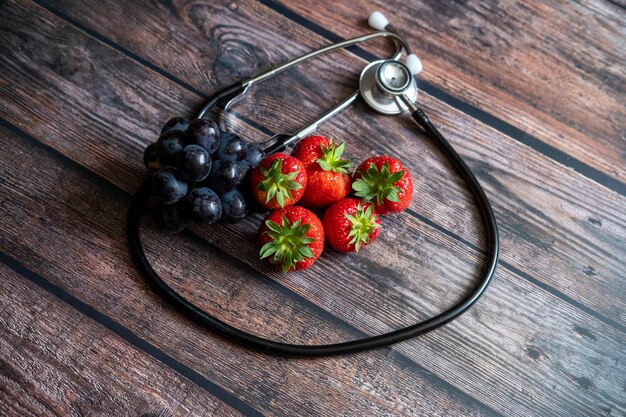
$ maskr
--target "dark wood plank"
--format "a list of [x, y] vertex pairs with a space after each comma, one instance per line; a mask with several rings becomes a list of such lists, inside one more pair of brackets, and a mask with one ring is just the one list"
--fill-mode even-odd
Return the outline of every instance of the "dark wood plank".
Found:
[[[447, 93], [495, 116], [596, 169], [626, 183], [626, 150], [622, 134], [626, 128], [626, 111], [623, 100], [626, 90], [626, 72], [623, 62], [626, 55], [626, 10], [605, 0], [564, 3], [557, 1], [440, 2], [436, 0], [421, 2], [384, 1], [374, 5], [365, 1], [342, 3], [322, 0], [312, 9], [302, 2], [287, 0], [277, 7], [271, 0], [266, 2], [271, 8], [292, 10], [319, 26], [345, 38], [356, 36], [368, 29], [365, 21], [372, 10], [381, 10], [410, 41], [426, 67], [421, 78]], [[384, 54], [379, 47], [377, 53]]]
[[[353, 413], [367, 415], [374, 411], [384, 415], [496, 415], [490, 409], [393, 351], [383, 350], [367, 354], [317, 360], [286, 360], [248, 351], [221, 339], [193, 324], [162, 301], [148, 288], [134, 267], [124, 243], [125, 216], [130, 196], [98, 179], [89, 179], [83, 171], [1, 127], [2, 144], [12, 143], [11, 168], [1, 172], [0, 226], [5, 233], [0, 238], [0, 251], [9, 254], [68, 293], [93, 306], [175, 359], [256, 408], [265, 415], [313, 415], [330, 416]], [[228, 260], [224, 255], [216, 256], [206, 244], [186, 252], [196, 241], [181, 236], [172, 241], [161, 236], [150, 243], [152, 252], [159, 254], [159, 270], [176, 270], [177, 278], [170, 281], [196, 303], [224, 320], [275, 339], [318, 343], [359, 336], [360, 332], [335, 320], [330, 322], [311, 305], [272, 291], [273, 283]], [[230, 273], [224, 273], [222, 264], [230, 267]], [[195, 265], [194, 269], [180, 267], [187, 264]], [[29, 159], [28, 165], [17, 162]]]
[[[515, 269], [563, 294], [563, 298], [574, 300], [623, 325], [626, 321], [624, 301], [617, 290], [626, 271], [617, 254], [623, 254], [624, 198], [606, 193], [605, 189], [496, 132], [437, 101], [425, 96], [424, 105], [434, 114], [433, 118], [477, 171], [488, 191], [500, 221], [504, 261]], [[173, 73], [185, 82], [201, 87], [224, 84], [296, 55], [324, 41], [257, 3], [241, 3], [231, 11], [227, 3], [207, 4], [203, 3], [181, 4], [173, 10], [162, 5], [156, 8], [133, 1], [134, 8], [121, 4], [108, 4], [106, 12], [93, 5], [97, 13], [91, 13], [78, 7], [66, 9], [84, 24], [104, 32], [126, 48]], [[323, 132], [341, 140], [362, 144], [360, 148], [350, 147], [351, 156], [356, 162], [372, 152], [413, 155], [414, 160], [405, 161], [420, 181], [415, 183], [417, 199], [411, 207], [418, 215], [430, 219], [469, 242], [480, 246], [480, 231], [476, 225], [474, 210], [458, 180], [453, 180], [447, 164], [440, 162], [438, 153], [411, 140], [412, 128], [407, 120], [399, 126], [391, 122], [372, 124], [372, 114], [359, 106], [359, 112], [350, 112], [324, 128]], [[296, 70], [257, 88], [252, 98], [239, 106], [240, 111], [264, 125], [286, 130], [299, 126], [328, 105], [329, 97], [341, 97], [355, 86], [344, 71], [338, 74], [337, 67], [359, 67], [358, 61], [336, 55], [323, 60], [317, 67]], [[160, 119], [153, 118], [161, 95], [146, 110], [149, 123], [138, 129], [136, 135], [153, 129], [154, 120], [164, 120], [199, 100], [192, 95], [175, 103], [185, 93], [181, 91], [166, 101], [172, 112], [163, 111]], [[264, 137], [231, 117], [224, 122], [253, 139]], [[229, 62], [241, 62], [241, 56], [255, 57], [232, 72]], [[67, 146], [66, 153], [75, 152], [69, 142], [59, 142], [55, 146]], [[288, 118], [284, 116], [284, 107], [297, 109]], [[114, 153], [129, 151], [127, 143], [123, 143]], [[254, 34], [246, 30], [251, 21], [256, 23]], [[133, 29], [115, 30], [119, 26], [110, 22], [125, 22], [120, 27]], [[82, 100], [90, 100], [89, 92], [82, 91]], [[124, 124], [135, 126], [138, 122], [129, 118]], [[380, 141], [388, 137], [398, 137], [396, 142]], [[134, 32], [140, 25], [144, 25], [140, 37]], [[127, 112], [134, 117], [138, 110], [134, 107]], [[344, 130], [345, 123], [350, 123], [350, 133]], [[291, 90], [279, 88], [287, 83]], [[111, 180], [126, 181], [127, 177]], [[126, 89], [136, 88], [128, 83]]]
[[123, 415], [146, 416], [243, 416], [220, 400], [144, 353], [127, 345], [125, 341], [14, 272], [0, 263], [0, 358], [0, 379], [2, 386], [0, 393], [0, 414], [7, 416]]
[[[492, 370], [487, 382], [490, 386], [494, 387], [494, 392], [477, 392], [482, 391], [483, 385], [472, 383], [483, 378], [482, 373], [490, 370], [481, 368], [479, 369], [475, 368], [475, 363], [483, 361], [490, 361], [498, 355], [503, 355], [499, 350], [503, 347], [496, 347], [493, 351], [488, 353], [482, 352], [471, 352], [477, 347], [473, 344], [467, 348], [470, 352], [464, 352], [465, 356], [456, 357], [456, 350], [461, 343], [458, 340], [453, 342], [454, 336], [442, 332], [440, 337], [444, 340], [435, 338], [439, 333], [432, 335], [433, 339], [426, 338], [423, 342], [419, 341], [408, 343], [404, 345], [409, 346], [411, 350], [409, 350], [414, 358], [419, 358], [423, 357], [423, 351], [424, 347], [418, 343], [426, 343], [430, 340], [432, 344], [428, 349], [429, 355], [433, 362], [427, 365], [441, 375], [446, 375], [451, 379], [456, 379], [458, 375], [449, 373], [449, 370], [460, 364], [455, 362], [459, 360], [462, 364], [461, 366], [466, 375], [460, 383], [463, 389], [472, 392], [476, 392], [478, 397], [487, 398], [491, 403], [496, 405], [501, 409], [517, 414], [524, 414], [525, 411], [529, 411], [526, 407], [536, 407], [540, 409], [554, 411], [555, 407], [562, 406], [552, 394], [542, 392], [546, 389], [547, 385], [535, 385], [530, 394], [522, 393], [512, 405], [509, 396], [499, 391], [497, 387], [503, 386], [502, 383], [510, 390], [515, 389], [514, 387], [526, 387], [526, 379], [527, 375], [516, 376], [510, 377], [510, 367], [508, 372], [497, 370]], [[549, 314], [559, 318], [550, 323], [549, 329], [552, 333], [556, 328], [562, 328], [562, 321], [571, 320], [567, 317], [579, 317], [577, 311], [557, 300], [534, 287], [522, 282], [522, 290], [517, 291], [521, 293], [528, 292], [532, 293], [535, 301], [531, 304], [541, 308], [546, 304], [550, 306]], [[509, 274], [505, 274], [503, 279], [505, 284], [502, 290], [496, 293], [488, 305], [499, 307], [498, 302], [502, 299], [506, 299], [506, 294], [514, 291], [515, 286], [511, 283], [516, 283], [517, 278]], [[33, 128], [27, 126], [23, 126], [37, 136], [40, 140], [44, 140], [51, 145], [58, 146], [62, 149], [66, 146], [68, 150], [72, 147], [71, 143], [64, 142], [67, 138], [59, 136], [55, 133], [56, 140], [51, 140], [47, 139], [45, 134], [37, 132], [38, 129], [43, 129], [43, 124], [39, 123]], [[344, 300], [341, 300], [341, 303], [334, 299], [321, 297], [318, 291], [324, 289], [324, 285], [328, 285], [326, 281], [326, 284], [320, 286], [320, 288], [314, 287], [308, 288], [304, 288], [309, 294], [320, 302], [332, 308], [336, 306], [341, 306]], [[530, 333], [523, 333], [530, 329], [535, 328], [541, 324], [537, 321], [537, 317], [524, 318], [529, 321], [521, 323], [517, 326], [524, 335], [520, 336], [520, 340], [528, 340]], [[583, 395], [579, 400], [571, 397], [576, 397], [580, 394], [578, 391], [581, 387], [569, 386], [565, 384], [563, 389], [566, 389], [568, 393], [564, 398], [568, 401], [573, 401], [571, 407], [581, 405], [577, 401], [581, 402], [587, 398]], [[122, 161], [128, 160], [128, 165], [133, 164], [140, 165], [139, 161], [135, 161], [135, 159], [129, 159], [125, 157], [111, 157], [110, 154], [117, 155], [122, 155], [114, 152], [114, 147], [108, 144], [99, 146], [105, 146], [106, 152], [99, 151], [104, 155], [107, 155], [109, 161], [114, 161], [118, 159]], [[567, 383], [572, 384], [571, 380], [564, 379], [562, 374], [560, 374], [558, 364], [551, 362], [543, 366], [550, 369], [551, 375], [560, 375], [560, 379], [555, 377], [552, 379], [548, 378], [547, 381], [553, 380], [558, 382], [559, 386], [563, 383]], [[453, 266], [453, 270], [463, 271], [467, 268], [471, 273], [471, 269], [466, 262], [471, 262], [475, 260], [475, 255], [469, 252], [464, 260], [460, 260]], [[80, 138], [80, 142], [85, 142], [85, 147], [93, 146], [93, 139], [88, 138], [96, 133], [87, 130], [82, 132], [77, 132], [77, 138]], [[592, 319], [583, 315], [581, 320], [584, 324], [576, 324], [582, 328], [595, 328], [599, 324]], [[116, 173], [115, 181], [123, 183], [126, 181], [130, 182], [128, 178], [133, 176], [135, 172], [135, 168], [128, 168], [127, 171], [121, 171], [125, 174], [125, 178], [119, 178], [120, 173]], [[495, 342], [492, 341], [497, 339], [490, 330], [485, 330], [486, 337], [479, 339], [481, 344], [489, 345]], [[453, 361], [441, 356], [439, 352], [447, 342], [452, 353]], [[296, 288], [296, 286], [300, 287], [307, 282], [309, 278], [307, 275], [306, 280], [302, 277], [298, 279], [294, 276], [291, 283], [292, 287]], [[379, 319], [378, 322], [363, 323], [361, 327], [379, 329], [383, 325]], [[98, 167], [93, 165], [89, 165], [90, 161], [85, 161], [84, 156], [77, 154], [72, 156], [94, 169], [98, 169]], [[450, 251], [456, 255], [462, 254], [467, 248], [456, 246]], [[122, 121], [126, 120], [124, 116], [124, 112], [117, 111], [113, 111], [114, 117]], [[469, 335], [464, 333], [462, 329], [457, 329], [452, 326], [454, 332], [460, 332], [460, 337], [466, 340]], [[539, 397], [535, 399], [539, 404], [529, 403], [528, 395], [535, 395], [536, 392]], [[239, 233], [238, 229], [220, 230], [220, 232], [226, 233], [230, 230], [230, 236], [235, 236]], [[513, 348], [518, 345], [513, 344], [510, 348], [509, 354], [511, 358], [515, 358], [517, 353]], [[606, 329], [604, 325], [599, 325], [603, 333], [613, 336], [610, 328]], [[139, 71], [126, 67], [125, 70], [126, 77], [132, 76], [133, 71]], [[353, 312], [349, 319], [360, 319], [360, 311]], [[569, 343], [571, 339], [567, 339], [572, 335], [564, 334], [559, 337], [563, 337], [563, 343]], [[429, 238], [434, 240], [441, 239], [437, 234], [431, 231]], [[250, 252], [250, 248], [246, 247], [238, 250], [242, 250], [242, 257], [248, 256], [245, 254]], [[90, 94], [78, 89], [79, 96], [89, 98]], [[160, 80], [148, 80], [152, 83], [148, 87], [153, 87], [159, 84]], [[497, 308], [491, 312], [492, 317], [496, 317], [501, 313]], [[562, 315], [555, 315], [552, 307], [558, 311], [564, 311], [568, 314]], [[97, 44], [90, 47], [96, 48], [95, 54], [99, 53], [104, 54], [104, 52], [97, 47]], [[71, 102], [71, 98], [66, 97], [56, 98], [62, 101]], [[434, 297], [431, 297], [421, 302], [427, 305], [431, 302]], [[587, 407], [594, 407], [594, 400], [587, 401]], [[362, 320], [370, 320], [369, 316], [375, 313], [370, 312]], [[145, 76], [137, 76], [135, 80], [150, 78]], [[594, 379], [598, 372], [591, 369], [589, 374], [593, 373]], [[48, 115], [43, 114], [44, 120], [52, 120]], [[521, 308], [519, 306], [509, 309], [515, 312]], [[586, 358], [585, 365], [589, 359], [586, 353], [580, 354]], [[429, 290], [424, 290], [420, 295], [428, 295]], [[426, 246], [426, 252], [436, 246]], [[605, 397], [610, 399], [614, 394], [608, 393]], [[42, 22], [38, 22], [43, 29], [47, 26]], [[59, 125], [50, 127], [52, 130], [59, 129]], [[153, 91], [153, 95], [161, 96], [158, 91]], [[588, 411], [598, 410], [600, 408], [587, 408]], [[349, 310], [344, 307], [338, 313], [344, 312]], [[54, 105], [62, 107], [62, 103], [56, 102]], [[569, 375], [576, 375], [571, 372], [571, 369], [568, 370]], [[512, 380], [501, 381], [505, 378], [512, 378]], [[413, 227], [404, 225], [407, 230]], [[447, 241], [443, 241], [444, 243], [440, 246], [446, 246]], [[428, 228], [422, 226], [426, 232], [428, 232]], [[566, 413], [568, 409], [564, 409], [561, 413]], [[130, 184], [129, 189], [137, 184]], [[518, 359], [526, 358], [523, 354]], [[135, 81], [137, 87], [141, 82]], [[443, 290], [439, 289], [439, 292], [445, 292], [446, 288]], [[85, 123], [86, 129], [88, 129], [89, 124]], [[384, 323], [384, 325], [390, 325], [394, 323]], [[444, 256], [444, 262], [449, 261]], [[506, 337], [505, 331], [501, 337]], [[404, 143], [396, 145], [399, 146], [404, 146]], [[423, 162], [428, 163], [427, 157]], [[395, 223], [391, 228], [395, 230]], [[303, 292], [303, 288], [296, 289]], [[481, 354], [488, 356], [475, 356]], [[127, 83], [132, 86], [132, 81]], [[524, 402], [531, 405], [523, 405]], [[125, 89], [118, 87], [121, 91]], [[152, 90], [152, 88], [147, 88], [147, 90]], [[51, 132], [49, 128], [46, 132]], [[138, 173], [141, 168], [137, 168]], [[453, 287], [453, 292], [457, 283]], [[464, 363], [462, 358], [466, 358]], [[23, 114], [24, 110], [19, 111]], [[467, 277], [472, 276], [468, 273]], [[461, 288], [457, 289], [460, 293]], [[142, 94], [143, 90], [138, 92]], [[71, 108], [76, 106], [67, 106]], [[69, 140], [78, 140], [70, 138]], [[439, 293], [433, 293], [434, 296]], [[98, 68], [102, 68], [99, 64]], [[103, 70], [102, 74], [106, 74]], [[99, 161], [104, 165], [103, 161]], [[445, 168], [441, 166], [439, 169]], [[64, 27], [65, 30], [70, 30], [68, 29]], [[434, 309], [434, 306], [429, 307]], [[510, 302], [517, 302], [515, 300]], [[602, 385], [604, 388], [604, 381]], [[592, 380], [589, 376], [588, 379]], [[431, 266], [429, 263], [427, 266]], [[507, 307], [511, 307], [509, 304]], [[105, 61], [110, 62], [110, 60]]]

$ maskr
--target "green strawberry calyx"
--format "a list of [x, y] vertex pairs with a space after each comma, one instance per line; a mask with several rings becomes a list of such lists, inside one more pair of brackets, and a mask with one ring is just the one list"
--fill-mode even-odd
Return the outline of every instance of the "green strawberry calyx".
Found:
[[345, 217], [350, 221], [352, 225], [350, 230], [348, 236], [352, 238], [349, 243], [355, 245], [355, 251], [359, 251], [361, 245], [367, 245], [369, 242], [370, 235], [377, 229], [382, 226], [377, 222], [378, 218], [377, 214], [374, 213], [374, 206], [370, 205], [365, 209], [360, 202], [357, 207], [357, 210], [354, 216], [346, 213]]
[[338, 146], [331, 141], [330, 140], [329, 146], [320, 145], [322, 152], [322, 157], [316, 161], [323, 170], [341, 173], [347, 173], [348, 169], [351, 165], [351, 162], [347, 160], [341, 159], [345, 146], [344, 142]]
[[271, 262], [281, 265], [283, 271], [287, 272], [291, 269], [296, 267], [296, 263], [314, 257], [312, 250], [308, 245], [316, 240], [306, 235], [311, 227], [311, 224], [302, 224], [300, 219], [291, 224], [283, 214], [281, 224], [268, 220], [265, 223], [269, 230], [265, 232], [272, 240], [261, 247], [259, 254], [261, 259], [267, 258], [271, 256]]
[[286, 174], [282, 172], [283, 168], [282, 159], [274, 159], [268, 169], [261, 167], [259, 167], [264, 179], [258, 184], [257, 188], [262, 191], [266, 191], [266, 204], [275, 197], [281, 208], [285, 206], [287, 200], [293, 199], [292, 190], [297, 190], [302, 188], [302, 184], [295, 180], [300, 171], [296, 171]]
[[377, 204], [382, 204], [385, 199], [392, 202], [399, 202], [399, 194], [402, 190], [394, 184], [404, 177], [405, 171], [401, 170], [391, 173], [389, 163], [385, 162], [380, 171], [374, 163], [370, 163], [369, 167], [363, 172], [361, 177], [352, 184], [356, 196], [361, 198], [366, 202], [370, 202], [375, 200]]

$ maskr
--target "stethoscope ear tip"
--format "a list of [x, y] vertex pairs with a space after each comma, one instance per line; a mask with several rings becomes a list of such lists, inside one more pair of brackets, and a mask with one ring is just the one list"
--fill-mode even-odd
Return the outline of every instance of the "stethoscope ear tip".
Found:
[[423, 67], [421, 60], [414, 54], [409, 54], [406, 58], [406, 64], [410, 71], [413, 75], [417, 75], [422, 71]]
[[368, 20], [368, 22], [369, 26], [376, 30], [380, 31], [384, 31], [387, 26], [389, 25], [389, 21], [388, 20], [382, 13], [378, 11], [374, 11], [370, 16]]

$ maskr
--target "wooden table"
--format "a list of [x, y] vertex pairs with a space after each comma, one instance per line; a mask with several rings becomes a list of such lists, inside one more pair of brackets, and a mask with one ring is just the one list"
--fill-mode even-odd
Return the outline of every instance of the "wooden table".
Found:
[[[401, 415], [626, 416], [626, 106], [626, 13], [620, 0], [496, 2], [346, 2], [252, 1], [8, 0], [0, 3], [0, 130], [1, 152], [0, 415], [231, 416], [396, 416]], [[161, 124], [174, 115], [191, 115], [211, 92], [316, 47], [367, 32], [366, 16], [378, 7], [409, 40], [424, 62], [419, 101], [477, 175], [492, 202], [500, 226], [502, 253], [497, 273], [485, 296], [466, 314], [438, 331], [387, 348], [354, 355], [319, 359], [289, 359], [269, 356], [241, 348], [192, 323], [153, 292], [130, 259], [125, 236], [126, 216], [132, 194], [146, 176], [142, 161], [143, 147], [156, 140]], [[409, 117], [381, 117], [359, 104], [320, 128], [320, 133], [347, 143], [349, 158], [357, 162], [376, 152], [400, 156], [415, 177], [415, 197], [408, 211], [385, 219], [379, 243], [354, 256], [327, 251], [310, 271], [282, 275], [258, 260], [254, 232], [261, 218], [258, 214], [235, 226], [195, 227], [179, 236], [165, 236], [146, 224], [142, 232], [150, 259], [173, 287], [211, 314], [255, 334], [293, 343], [329, 343], [378, 334], [414, 323], [448, 307], [472, 287], [484, 258], [483, 230], [474, 205], [462, 183], [426, 136], [415, 138]], [[389, 55], [391, 45], [382, 40], [370, 46], [328, 56], [281, 75], [253, 90], [221, 123], [251, 141], [261, 141], [274, 132], [290, 132], [315, 117], [356, 88], [358, 72], [370, 58]]]

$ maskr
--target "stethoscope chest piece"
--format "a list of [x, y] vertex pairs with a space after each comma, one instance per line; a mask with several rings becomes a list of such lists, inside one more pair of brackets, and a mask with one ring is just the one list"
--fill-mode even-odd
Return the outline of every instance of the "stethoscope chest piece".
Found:
[[361, 95], [368, 105], [378, 112], [387, 115], [399, 114], [408, 108], [405, 103], [408, 99], [412, 104], [416, 101], [418, 90], [416, 81], [409, 68], [401, 62], [396, 60], [391, 59], [375, 61], [366, 66], [361, 73], [359, 86]]

